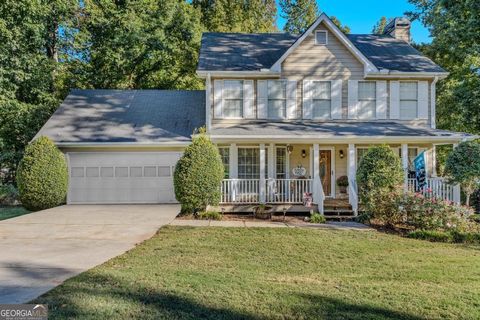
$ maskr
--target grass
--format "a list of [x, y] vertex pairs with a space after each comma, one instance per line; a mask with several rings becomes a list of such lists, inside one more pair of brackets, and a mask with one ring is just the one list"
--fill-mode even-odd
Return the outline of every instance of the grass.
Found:
[[9, 207], [0, 207], [0, 221], [12, 218], [26, 214], [31, 212], [26, 209], [22, 207], [18, 206], [11, 206]]
[[313, 319], [480, 319], [480, 247], [426, 242], [375, 232], [320, 230], [316, 229], [212, 228], [163, 227], [157, 235], [132, 250], [66, 282], [35, 301], [49, 304], [49, 319], [65, 319], [70, 318], [93, 319]]

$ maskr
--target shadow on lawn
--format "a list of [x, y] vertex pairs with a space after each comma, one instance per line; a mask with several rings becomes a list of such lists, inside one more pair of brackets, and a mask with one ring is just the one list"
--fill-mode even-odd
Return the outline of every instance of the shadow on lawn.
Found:
[[108, 277], [102, 275], [85, 273], [44, 295], [36, 299], [33, 303], [46, 303], [49, 307], [49, 315], [51, 319], [79, 318], [100, 319], [106, 318], [125, 319], [235, 319], [261, 320], [273, 318], [328, 319], [398, 319], [419, 320], [423, 318], [396, 311], [365, 305], [359, 305], [350, 303], [337, 299], [319, 295], [295, 294], [294, 300], [301, 301], [294, 305], [282, 305], [282, 300], [279, 296], [278, 304], [265, 308], [260, 297], [256, 297], [259, 306], [264, 310], [271, 310], [268, 314], [255, 314], [238, 310], [234, 310], [213, 306], [221, 303], [214, 300], [209, 301], [205, 298], [210, 305], [206, 305], [200, 301], [159, 290], [153, 287], [145, 287], [133, 281], [126, 281], [120, 278]]

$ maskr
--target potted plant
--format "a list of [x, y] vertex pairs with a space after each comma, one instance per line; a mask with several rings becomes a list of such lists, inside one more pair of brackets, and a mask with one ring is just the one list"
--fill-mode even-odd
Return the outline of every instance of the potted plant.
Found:
[[340, 176], [336, 181], [340, 191], [340, 193], [345, 193], [347, 192], [347, 188], [349, 184], [348, 177], [346, 176]]
[[264, 204], [260, 204], [254, 208], [254, 214], [255, 218], [260, 219], [271, 219], [273, 211], [273, 207], [272, 206], [268, 206]]

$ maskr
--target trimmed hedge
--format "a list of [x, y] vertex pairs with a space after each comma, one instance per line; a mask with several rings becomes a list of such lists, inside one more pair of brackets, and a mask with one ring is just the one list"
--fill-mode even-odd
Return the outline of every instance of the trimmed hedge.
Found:
[[209, 139], [203, 130], [198, 135], [194, 137], [192, 143], [186, 149], [183, 155], [177, 163], [174, 175], [174, 183], [176, 199], [181, 203], [182, 209], [182, 213], [195, 213], [199, 211], [204, 211], [208, 205], [218, 205], [221, 196], [220, 191], [221, 182], [224, 176], [224, 169], [218, 149]]
[[460, 232], [455, 230], [449, 231], [443, 231], [423, 230], [411, 231], [407, 236], [410, 238], [416, 239], [427, 240], [433, 242], [459, 243], [480, 244], [480, 233], [466, 232]]
[[20, 163], [18, 168], [16, 177], [21, 201], [23, 206], [29, 210], [41, 210], [57, 206], [65, 202], [68, 188], [68, 170], [64, 155], [58, 149], [51, 140], [46, 137], [40, 137], [26, 147], [23, 158]]

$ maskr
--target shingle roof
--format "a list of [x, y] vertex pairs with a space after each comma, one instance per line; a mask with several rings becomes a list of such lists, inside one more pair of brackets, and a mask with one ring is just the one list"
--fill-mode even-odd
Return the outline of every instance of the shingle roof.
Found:
[[352, 34], [346, 35], [358, 49], [379, 69], [386, 69], [394, 71], [409, 72], [447, 72], [410, 45], [404, 41], [398, 40], [390, 36], [386, 35]]
[[51, 117], [36, 136], [47, 136], [57, 143], [82, 142], [125, 142], [154, 143], [167, 141], [180, 142], [188, 142], [195, 128], [199, 128], [205, 124], [205, 91], [174, 91], [152, 90], [72, 90], [56, 112]]
[[321, 139], [327, 137], [349, 137], [353, 136], [360, 137], [371, 137], [375, 136], [396, 137], [443, 137], [448, 138], [461, 136], [468, 137], [472, 135], [462, 133], [454, 132], [427, 127], [415, 126], [389, 121], [378, 121], [374, 122], [364, 121], [342, 121], [321, 122], [305, 122], [301, 121], [287, 122], [259, 122], [214, 124], [210, 130], [211, 136], [240, 136], [245, 137], [263, 135], [268, 136], [272, 135], [279, 136], [285, 136], [285, 138], [294, 138], [297, 136], [310, 136], [316, 139]]
[[[198, 66], [198, 71], [257, 71], [261, 69], [269, 69], [295, 41], [299, 36], [285, 33], [244, 34], [240, 33], [203, 33]], [[406, 72], [446, 72], [444, 70], [407, 43], [386, 35], [372, 35], [352, 34], [347, 36], [362, 54], [378, 68]]]

